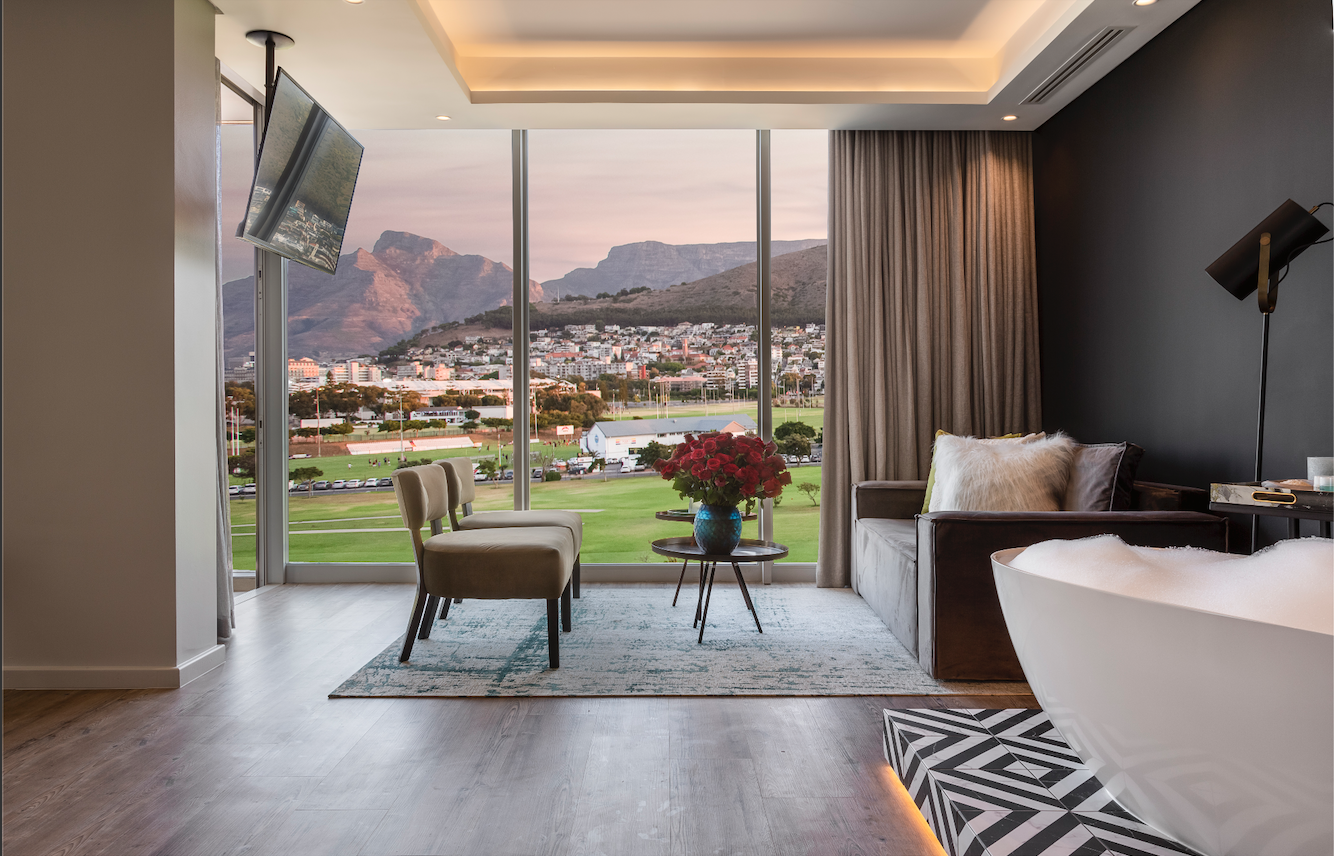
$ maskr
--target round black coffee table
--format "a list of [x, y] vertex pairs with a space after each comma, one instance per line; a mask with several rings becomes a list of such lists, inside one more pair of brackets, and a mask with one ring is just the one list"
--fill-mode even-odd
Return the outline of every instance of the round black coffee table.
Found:
[[[655, 553], [677, 559], [701, 562], [701, 570], [695, 620], [699, 628], [699, 640], [702, 644], [711, 592], [718, 562], [728, 562], [732, 566], [746, 604], [754, 619], [759, 633], [763, 631], [747, 586], [739, 568], [738, 562], [759, 562], [780, 560], [788, 555], [788, 548], [781, 544], [754, 539], [742, 539], [736, 548], [729, 554], [710, 554], [698, 547], [692, 535], [656, 540], [650, 545]], [[705, 580], [708, 576], [707, 595]]]
[[[685, 509], [673, 509], [671, 510], [659, 511], [654, 514], [656, 519], [672, 522], [694, 523], [695, 512]], [[684, 560], [676, 591], [674, 595], [672, 606], [676, 605], [683, 582], [685, 573], [692, 558]], [[754, 513], [742, 514], [742, 521], [748, 521], [755, 520], [758, 516]], [[704, 564], [700, 561], [701, 585], [704, 572]]]

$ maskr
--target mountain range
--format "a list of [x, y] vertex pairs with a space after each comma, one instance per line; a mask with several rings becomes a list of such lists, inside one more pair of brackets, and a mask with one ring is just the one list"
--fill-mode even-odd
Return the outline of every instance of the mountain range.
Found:
[[[593, 296], [603, 292], [615, 294], [618, 290], [645, 286], [657, 290], [676, 284], [691, 282], [755, 261], [756, 255], [756, 242], [674, 245], [653, 241], [647, 241], [612, 247], [607, 256], [593, 268], [578, 268], [560, 278], [542, 282], [544, 293], [556, 299], [576, 295]], [[778, 256], [824, 244], [824, 238], [793, 241], [772, 241], [771, 256]]]
[[[429, 341], [444, 334], [413, 335], [435, 326], [475, 318], [490, 327], [508, 328], [508, 312], [492, 312], [511, 303], [513, 274], [510, 267], [478, 255], [459, 254], [435, 240], [404, 232], [385, 230], [370, 251], [361, 248], [340, 257], [337, 273], [333, 276], [292, 263], [288, 272], [289, 354], [331, 360], [378, 352], [403, 339]], [[681, 245], [643, 242], [614, 247], [597, 267], [578, 269], [554, 281], [528, 283], [534, 326], [591, 323], [662, 325], [688, 320], [740, 323], [755, 320], [755, 244], [751, 242]], [[824, 318], [825, 249], [823, 240], [773, 242], [774, 323], [802, 323]], [[226, 355], [242, 356], [254, 347], [254, 281], [248, 277], [223, 284]], [[615, 298], [566, 300], [572, 295], [610, 293], [646, 286], [654, 291]]]
[[[563, 299], [558, 302], [540, 302], [530, 305], [531, 329], [543, 329], [574, 324], [596, 324], [627, 326], [671, 326], [681, 322], [709, 322], [731, 324], [753, 324], [757, 321], [755, 261], [702, 279], [670, 286], [666, 289], [598, 299]], [[827, 246], [823, 244], [772, 258], [770, 268], [771, 298], [771, 322], [782, 326], [824, 322], [827, 269]], [[486, 330], [509, 332], [511, 323], [510, 311], [494, 310], [468, 319], [468, 334], [479, 334]], [[421, 345], [443, 345], [460, 337], [461, 330], [454, 328], [436, 331], [425, 331], [412, 341]]]
[[[294, 357], [339, 358], [374, 353], [429, 326], [456, 320], [510, 303], [513, 286], [512, 268], [479, 255], [459, 254], [435, 240], [403, 232], [385, 230], [370, 251], [361, 248], [340, 257], [337, 273], [331, 276], [295, 263], [288, 266], [289, 353]], [[254, 276], [228, 282], [223, 286], [225, 347], [228, 356], [239, 356], [254, 348]], [[529, 281], [529, 301], [541, 301], [544, 289], [536, 281]]]

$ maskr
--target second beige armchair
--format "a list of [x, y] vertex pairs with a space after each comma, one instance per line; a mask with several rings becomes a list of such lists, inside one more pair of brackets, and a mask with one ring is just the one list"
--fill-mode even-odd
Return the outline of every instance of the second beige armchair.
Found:
[[473, 514], [471, 507], [476, 495], [471, 461], [466, 458], [451, 458], [434, 461], [445, 471], [448, 492], [449, 516], [453, 530], [469, 530], [540, 527], [563, 527], [572, 534], [575, 550], [572, 585], [573, 598], [580, 598], [580, 557], [583, 529], [581, 516], [575, 512], [559, 510], [532, 510], [498, 511]]

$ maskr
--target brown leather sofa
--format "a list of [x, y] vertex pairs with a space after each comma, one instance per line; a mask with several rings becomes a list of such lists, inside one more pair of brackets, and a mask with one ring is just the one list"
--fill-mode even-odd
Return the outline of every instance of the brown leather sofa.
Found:
[[1227, 545], [1226, 520], [1206, 513], [1208, 495], [1202, 490], [1134, 481], [1129, 511], [993, 512], [939, 512], [920, 514], [926, 489], [925, 481], [868, 481], [853, 485], [852, 585], [933, 678], [969, 680], [1024, 680], [1024, 675], [1013, 648], [997, 596], [989, 558], [993, 552], [1054, 539], [1072, 539], [1115, 533], [1129, 544], [1154, 547], [1191, 546], [1224, 551]]

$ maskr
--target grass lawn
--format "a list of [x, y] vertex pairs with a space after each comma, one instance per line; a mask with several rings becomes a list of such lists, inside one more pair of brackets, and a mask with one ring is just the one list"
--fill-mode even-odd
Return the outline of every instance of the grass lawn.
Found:
[[[655, 539], [690, 534], [688, 525], [655, 520], [654, 511], [685, 507], [667, 481], [651, 476], [603, 479], [596, 476], [532, 484], [532, 507], [536, 509], [567, 509], [581, 512], [584, 520], [583, 561], [626, 563], [666, 561], [652, 552], [648, 544]], [[312, 494], [292, 493], [289, 500], [289, 554], [293, 562], [412, 561], [411, 542], [403, 527], [392, 492], [346, 494], [323, 491]], [[775, 539], [792, 549], [787, 561], [815, 562], [817, 546], [819, 509], [796, 487], [803, 482], [820, 483], [820, 467], [807, 466], [792, 468], [794, 484], [786, 489], [775, 515]], [[249, 498], [231, 501], [234, 561], [237, 569], [254, 569], [255, 501]], [[512, 509], [512, 483], [479, 484], [475, 511]], [[747, 522], [742, 537], [758, 537], [757, 523]], [[393, 471], [383, 467], [366, 475], [385, 475]], [[358, 530], [310, 534], [326, 530]]]
[[[775, 427], [786, 421], [799, 421], [811, 425], [819, 432], [823, 429], [824, 412], [823, 407], [785, 407], [775, 404], [773, 408], [773, 423]], [[720, 415], [732, 413], [741, 413], [756, 418], [757, 408], [755, 401], [737, 401], [718, 404], [710, 403], [707, 415]], [[705, 416], [705, 408], [701, 405], [672, 404], [667, 414], [673, 418]], [[624, 412], [613, 417], [603, 417], [604, 419], [627, 420], [639, 416], [646, 420], [657, 418], [662, 414], [661, 408], [656, 411], [650, 408], [630, 408]]]

